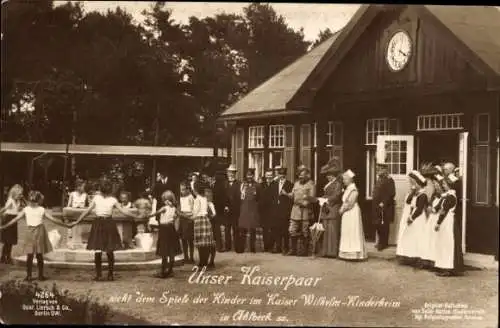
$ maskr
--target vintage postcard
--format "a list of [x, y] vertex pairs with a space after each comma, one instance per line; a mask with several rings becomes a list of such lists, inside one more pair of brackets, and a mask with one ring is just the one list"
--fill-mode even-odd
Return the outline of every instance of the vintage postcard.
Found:
[[500, 59], [500, 7], [390, 4], [82, 1], [9, 1], [2, 1], [2, 90], [0, 159], [0, 324], [291, 326], [432, 327], [498, 327], [498, 262]]

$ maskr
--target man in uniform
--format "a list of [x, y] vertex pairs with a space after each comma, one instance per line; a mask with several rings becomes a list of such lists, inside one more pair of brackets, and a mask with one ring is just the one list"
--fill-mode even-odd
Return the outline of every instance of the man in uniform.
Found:
[[226, 193], [225, 205], [224, 209], [225, 215], [224, 229], [225, 241], [225, 251], [231, 251], [232, 246], [231, 230], [233, 238], [236, 251], [236, 244], [238, 237], [238, 221], [240, 214], [241, 197], [240, 190], [241, 186], [240, 182], [236, 178], [236, 174], [237, 170], [235, 165], [231, 164], [227, 170], [227, 180], [225, 188]]
[[[309, 169], [302, 167], [301, 166], [298, 179], [295, 183], [291, 193], [282, 190], [281, 194], [286, 195], [293, 200], [293, 204], [291, 212], [289, 230], [291, 241], [291, 248], [287, 255], [296, 255], [307, 256], [308, 251], [309, 224], [313, 216], [313, 205], [315, 201], [315, 186], [313, 182], [309, 177], [310, 173]], [[298, 252], [297, 247], [298, 241], [301, 241], [301, 248]]]
[[388, 173], [388, 168], [386, 163], [377, 163], [377, 180], [374, 187], [372, 199], [372, 221], [376, 228], [376, 232], [378, 236], [376, 248], [380, 251], [388, 247], [389, 228], [391, 223], [394, 221], [395, 209], [394, 199], [395, 195], [395, 183]]

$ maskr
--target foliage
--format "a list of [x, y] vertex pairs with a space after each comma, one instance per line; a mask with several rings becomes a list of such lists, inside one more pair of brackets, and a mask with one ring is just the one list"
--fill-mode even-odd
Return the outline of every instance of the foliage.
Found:
[[143, 24], [134, 24], [131, 15], [118, 7], [105, 13], [84, 12], [80, 3], [70, 2], [56, 7], [52, 1], [9, 1], [2, 6], [2, 22], [5, 32], [1, 41], [5, 59], [2, 68], [2, 132], [4, 140], [17, 141], [67, 143], [157, 145], [213, 145], [219, 143], [215, 122], [220, 113], [243, 95], [305, 53], [310, 44], [304, 40], [303, 30], [294, 32], [269, 4], [252, 3], [245, 8], [243, 15], [221, 14], [204, 18], [191, 17], [186, 25], [172, 20], [172, 12], [160, 1], [143, 12], [144, 20]]
[[331, 37], [333, 36], [333, 32], [328, 28], [324, 29], [326, 30], [321, 30], [317, 38], [313, 43], [311, 47], [311, 49], [314, 48]]
[[[62, 324], [92, 324], [101, 325], [109, 322], [111, 315], [110, 310], [108, 306], [99, 304], [98, 301], [90, 297], [90, 291], [84, 296], [78, 297], [70, 296], [67, 290], [62, 291], [54, 284], [51, 290], [44, 289], [35, 284], [26, 283], [15, 280], [11, 280], [1, 284], [0, 289], [2, 296], [0, 299], [0, 317], [8, 324], [49, 324], [53, 325]], [[61, 308], [66, 306], [71, 310], [67, 311], [61, 311], [59, 315], [35, 315], [34, 310], [27, 310], [22, 308], [36, 303], [32, 300], [40, 300], [47, 299], [56, 304]]]

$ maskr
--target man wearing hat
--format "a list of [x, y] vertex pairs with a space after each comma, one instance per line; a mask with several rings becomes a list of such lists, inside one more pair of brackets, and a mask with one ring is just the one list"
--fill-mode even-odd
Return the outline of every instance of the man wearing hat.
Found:
[[248, 232], [250, 235], [250, 251], [254, 253], [256, 252], [256, 229], [259, 225], [260, 221], [259, 212], [259, 203], [262, 197], [262, 192], [259, 184], [254, 180], [255, 172], [255, 168], [248, 168], [245, 181], [241, 185], [241, 201], [240, 214], [238, 222], [238, 228], [239, 232], [238, 237], [235, 241], [236, 253], [243, 253], [247, 234]]
[[[315, 186], [313, 182], [310, 178], [310, 171], [304, 167], [300, 167], [299, 178], [295, 183], [291, 193], [281, 192], [293, 199], [293, 204], [291, 212], [289, 230], [291, 241], [291, 249], [288, 253], [288, 255], [296, 255], [307, 256], [308, 250], [309, 224], [312, 219], [314, 214], [313, 209], [313, 205], [316, 201], [315, 196]], [[299, 241], [301, 241], [301, 250], [297, 251], [297, 246]]]
[[375, 227], [378, 238], [376, 247], [380, 251], [388, 247], [389, 228], [391, 223], [394, 221], [395, 209], [394, 196], [395, 198], [395, 185], [394, 180], [389, 176], [387, 163], [377, 163], [376, 167], [377, 171], [377, 180], [374, 187], [372, 198], [372, 221]]
[[272, 198], [273, 202], [272, 206], [274, 209], [274, 214], [272, 218], [270, 218], [271, 236], [271, 247], [273, 253], [281, 253], [285, 255], [289, 252], [289, 235], [288, 230], [289, 226], [290, 214], [293, 203], [291, 199], [288, 195], [293, 190], [293, 183], [286, 179], [287, 169], [281, 166], [277, 171], [278, 175], [278, 180], [270, 187], [275, 196]]
[[274, 219], [275, 206], [273, 204], [277, 202], [278, 194], [274, 192], [275, 188], [273, 187], [276, 183], [272, 168], [265, 171], [265, 180], [261, 183], [262, 197], [259, 203], [260, 209], [260, 225], [262, 229], [264, 248], [264, 252], [271, 252], [270, 242], [271, 244], [271, 228], [270, 221]]
[[[234, 248], [237, 248], [236, 244], [238, 237], [238, 221], [240, 214], [241, 197], [240, 192], [241, 184], [236, 178], [236, 174], [237, 170], [235, 165], [231, 164], [227, 170], [227, 180], [225, 186], [225, 205], [224, 209], [225, 217], [224, 223], [225, 247], [225, 251], [230, 251], [232, 247], [232, 240], [234, 240]], [[231, 238], [231, 230], [232, 234], [233, 238]]]

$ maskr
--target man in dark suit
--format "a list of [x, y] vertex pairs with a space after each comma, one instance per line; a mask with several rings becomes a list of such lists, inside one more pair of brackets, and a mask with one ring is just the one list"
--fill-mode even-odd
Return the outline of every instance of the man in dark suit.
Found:
[[158, 172], [157, 176], [157, 180], [154, 187], [153, 192], [153, 194], [158, 203], [158, 209], [163, 206], [163, 203], [161, 197], [163, 193], [167, 190], [171, 190], [174, 194], [178, 195], [177, 189], [174, 182], [169, 178], [165, 170], [163, 170]]
[[275, 192], [277, 188], [273, 188], [275, 183], [273, 171], [274, 170], [270, 169], [265, 172], [265, 181], [261, 185], [261, 189], [263, 193], [262, 199], [259, 204], [260, 208], [260, 226], [262, 227], [263, 235], [264, 252], [269, 252], [272, 250], [271, 247], [272, 240], [271, 239], [271, 227], [270, 222], [274, 217], [275, 204], [277, 203], [278, 194]]
[[290, 214], [293, 203], [292, 199], [281, 192], [291, 193], [293, 186], [292, 182], [286, 179], [286, 175], [287, 171], [286, 168], [278, 168], [278, 178], [271, 187], [273, 189], [272, 206], [274, 209], [272, 218], [269, 218], [269, 223], [271, 230], [271, 245], [273, 254], [282, 252], [283, 256], [287, 254], [289, 250], [289, 236], [288, 229], [290, 218]]
[[389, 228], [391, 223], [394, 221], [395, 211], [395, 204], [394, 200], [395, 194], [395, 184], [393, 179], [389, 176], [387, 164], [383, 163], [377, 163], [377, 180], [374, 187], [372, 201], [372, 221], [375, 226], [378, 237], [377, 249], [380, 251], [388, 247]]
[[[225, 230], [225, 251], [230, 251], [232, 247], [232, 240], [234, 240], [235, 251], [239, 246], [235, 244], [238, 242], [238, 222], [240, 214], [241, 198], [241, 183], [236, 178], [236, 174], [237, 170], [235, 165], [230, 165], [227, 171], [227, 180], [225, 188], [226, 193], [225, 208], [224, 206], [225, 220], [224, 224]], [[233, 238], [231, 236], [231, 230], [232, 234]]]

